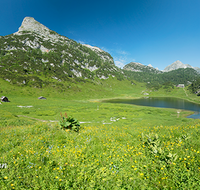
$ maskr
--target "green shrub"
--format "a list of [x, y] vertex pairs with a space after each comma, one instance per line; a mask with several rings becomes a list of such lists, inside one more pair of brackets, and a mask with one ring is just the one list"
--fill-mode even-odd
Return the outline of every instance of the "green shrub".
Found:
[[62, 117], [62, 112], [61, 115], [62, 120], [59, 122], [61, 129], [65, 129], [64, 130], [68, 129], [78, 132], [80, 128], [80, 124], [78, 120], [70, 116], [68, 117], [66, 112], [64, 117], [63, 115]]

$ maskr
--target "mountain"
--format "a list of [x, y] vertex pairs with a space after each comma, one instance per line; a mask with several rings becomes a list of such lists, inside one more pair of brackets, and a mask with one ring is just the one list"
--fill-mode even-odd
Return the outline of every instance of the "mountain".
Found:
[[124, 70], [138, 72], [145, 72], [158, 73], [162, 73], [162, 71], [160, 71], [157, 69], [153, 68], [153, 66], [151, 65], [146, 66], [140, 63], [136, 62], [132, 62], [128, 64], [123, 67]]
[[148, 66], [146, 66], [140, 63], [136, 62], [132, 62], [124, 66], [123, 69], [128, 71], [141, 72], [150, 72], [155, 73], [159, 74], [157, 73], [168, 72], [174, 70], [176, 70], [182, 68], [186, 69], [187, 68], [191, 68], [195, 70], [200, 73], [200, 68], [196, 67], [192, 67], [192, 66], [188, 64], [184, 64], [180, 61], [178, 60], [176, 61], [170, 65], [166, 67], [163, 71], [158, 70], [158, 68], [154, 68], [150, 63]]
[[196, 67], [195, 68], [188, 64], [184, 64], [180, 61], [178, 60], [176, 61], [170, 65], [166, 67], [163, 71], [163, 72], [167, 72], [181, 68], [191, 68], [197, 70], [199, 73], [200, 69], [200, 68]]
[[18, 31], [10, 35], [4, 36], [0, 36], [0, 77], [12, 84], [23, 85], [29, 84], [30, 86], [41, 87], [47, 85], [51, 82], [72, 81], [89, 79], [94, 80], [95, 78], [106, 79], [110, 76], [122, 80], [123, 76], [123, 71], [116, 66], [111, 55], [97, 47], [95, 47], [88, 45], [83, 45], [74, 41], [51, 30], [31, 17], [25, 17]]
[[136, 81], [143, 82], [151, 85], [160, 85], [169, 81], [175, 84], [188, 84], [196, 80], [199, 76], [196, 70], [191, 66], [182, 64], [180, 61], [172, 64], [173, 68], [168, 72], [163, 72], [156, 69], [150, 65], [146, 66], [140, 63], [132, 62], [126, 65], [121, 69], [116, 66], [111, 55], [98, 47], [96, 47], [86, 44], [81, 44], [57, 33], [51, 30], [31, 17], [25, 17], [18, 31], [10, 35], [4, 36], [0, 36], [0, 80], [4, 80], [12, 84], [22, 86], [28, 86], [38, 88], [49, 87], [55, 87], [63, 92], [63, 89], [70, 88], [71, 84], [78, 84], [78, 82], [89, 82], [95, 84], [100, 84], [99, 79], [116, 78], [120, 80], [126, 79], [131, 80], [132, 85]]
[[196, 67], [194, 67], [195, 70], [200, 73], [200, 68]]
[[200, 74], [194, 68], [187, 66], [189, 65], [184, 65], [179, 61], [175, 62], [177, 63], [172, 64], [173, 68], [174, 69], [167, 71], [169, 72], [163, 72], [159, 70], [154, 68], [150, 65], [146, 66], [140, 63], [134, 62], [128, 63], [130, 64], [125, 65], [123, 69], [125, 74], [129, 80], [134, 80], [147, 83], [148, 88], [155, 87], [158, 89], [158, 87], [163, 85], [164, 84], [171, 84], [175, 85], [182, 84], [188, 85], [200, 77]]

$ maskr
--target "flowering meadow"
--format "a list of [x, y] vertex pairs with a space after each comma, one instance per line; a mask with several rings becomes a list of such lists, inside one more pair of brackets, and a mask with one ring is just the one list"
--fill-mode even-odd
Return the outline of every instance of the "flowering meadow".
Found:
[[157, 126], [129, 126], [121, 125], [117, 126], [109, 124], [89, 125], [85, 127], [83, 123], [79, 132], [74, 132], [70, 130], [61, 130], [57, 123], [39, 122], [33, 125], [9, 127], [0, 129], [0, 164], [6, 163], [6, 167], [0, 169], [0, 189], [55, 189], [156, 189], [200, 189], [200, 123], [190, 125], [182, 124], [174, 126], [165, 126], [161, 125]]
[[[33, 88], [26, 85], [21, 86], [12, 84], [0, 78], [0, 94], [9, 98], [10, 102], [1, 102], [0, 107], [0, 190], [24, 190], [35, 189], [42, 190], [99, 189], [111, 190], [125, 189], [129, 190], [180, 189], [200, 189], [200, 120], [189, 119], [185, 117], [193, 113], [191, 111], [161, 108], [156, 108], [126, 104], [120, 104], [102, 103], [102, 99], [125, 98], [130, 99], [144, 97], [175, 97], [185, 99], [193, 102], [200, 103], [199, 97], [182, 88], [175, 87], [170, 90], [162, 88], [155, 90], [147, 89], [145, 84], [127, 80], [120, 81], [111, 76], [108, 80], [96, 80], [92, 82], [86, 80], [77, 82], [66, 81], [67, 91], [54, 85], [40, 88]], [[66, 113], [79, 120], [80, 126], [77, 133], [65, 127], [61, 128], [59, 124], [61, 120], [60, 113]], [[47, 100], [38, 100], [39, 96], [44, 96]]]

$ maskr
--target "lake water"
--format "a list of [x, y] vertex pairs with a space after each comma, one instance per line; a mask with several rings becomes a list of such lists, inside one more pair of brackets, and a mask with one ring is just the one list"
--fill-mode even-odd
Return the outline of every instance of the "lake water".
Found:
[[145, 106], [157, 107], [166, 108], [171, 108], [187, 110], [193, 111], [196, 112], [192, 115], [188, 116], [188, 118], [200, 119], [200, 104], [196, 104], [183, 99], [174, 98], [168, 97], [144, 97], [146, 98], [134, 99], [118, 99], [106, 100], [103, 102], [114, 103], [132, 104], [136, 105]]

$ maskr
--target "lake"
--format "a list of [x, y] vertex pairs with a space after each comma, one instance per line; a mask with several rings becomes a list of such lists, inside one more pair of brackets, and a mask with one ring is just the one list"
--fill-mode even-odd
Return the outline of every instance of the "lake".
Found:
[[192, 115], [188, 116], [188, 118], [199, 119], [200, 119], [200, 104], [193, 103], [183, 99], [174, 98], [170, 97], [144, 97], [146, 98], [134, 99], [116, 99], [106, 100], [102, 102], [112, 103], [116, 103], [131, 104], [143, 106], [157, 107], [164, 108], [170, 108], [188, 110], [196, 112]]

